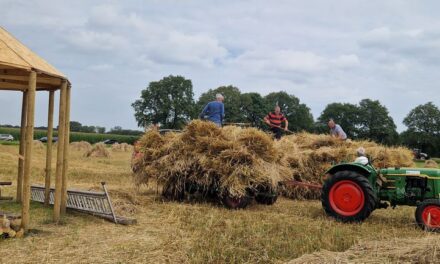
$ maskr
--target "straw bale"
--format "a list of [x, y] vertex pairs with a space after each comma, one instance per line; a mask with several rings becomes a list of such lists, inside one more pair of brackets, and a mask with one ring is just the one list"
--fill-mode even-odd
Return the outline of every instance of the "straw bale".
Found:
[[426, 160], [424, 166], [426, 168], [439, 168], [439, 166], [437, 162], [433, 160]]
[[45, 148], [45, 146], [41, 141], [37, 140], [33, 140], [33, 146], [34, 150], [44, 150]]
[[129, 152], [133, 150], [133, 147], [130, 145], [126, 143], [116, 143], [112, 145], [112, 151], [117, 152]]
[[110, 153], [104, 143], [96, 143], [91, 149], [85, 152], [84, 156], [87, 157], [103, 157], [107, 158], [110, 157]]
[[80, 141], [78, 142], [74, 142], [70, 143], [70, 149], [74, 151], [90, 151], [92, 149], [92, 145], [88, 142], [84, 141]]

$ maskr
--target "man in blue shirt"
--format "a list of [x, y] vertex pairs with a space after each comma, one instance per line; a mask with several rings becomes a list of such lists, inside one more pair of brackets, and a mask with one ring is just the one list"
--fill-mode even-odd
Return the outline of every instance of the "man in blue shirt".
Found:
[[223, 102], [224, 98], [221, 94], [217, 94], [216, 97], [216, 101], [209, 102], [204, 108], [200, 115], [200, 118], [204, 119], [208, 119], [209, 121], [213, 122], [219, 127], [223, 126], [222, 125], [225, 114], [224, 110], [224, 106]]
[[342, 140], [346, 140], [347, 139], [347, 135], [346, 134], [340, 125], [336, 124], [334, 120], [332, 119], [330, 119], [328, 123], [328, 125], [330, 129], [330, 133], [332, 136]]

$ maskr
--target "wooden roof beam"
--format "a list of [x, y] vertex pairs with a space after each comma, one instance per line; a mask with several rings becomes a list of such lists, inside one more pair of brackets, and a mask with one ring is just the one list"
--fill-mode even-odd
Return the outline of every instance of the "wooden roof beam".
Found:
[[0, 89], [3, 90], [15, 90], [24, 91], [28, 89], [28, 85], [22, 84], [11, 83], [3, 82], [0, 81]]
[[[59, 86], [61, 85], [61, 79], [57, 78], [39, 77], [37, 77], [37, 83], [50, 84], [50, 85]], [[27, 76], [16, 75], [0, 74], [0, 79], [9, 80], [24, 81], [28, 82], [29, 81], [29, 77]]]

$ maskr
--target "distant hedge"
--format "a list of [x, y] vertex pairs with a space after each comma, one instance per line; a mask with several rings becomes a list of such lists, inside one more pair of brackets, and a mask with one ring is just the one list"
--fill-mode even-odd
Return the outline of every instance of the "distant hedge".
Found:
[[[112, 139], [116, 140], [121, 143], [125, 143], [132, 144], [140, 137], [138, 136], [117, 135], [113, 134], [98, 134], [92, 133], [74, 132], [70, 132], [70, 142], [81, 141], [86, 141], [92, 144], [103, 141], [107, 139]], [[20, 136], [20, 128], [12, 128], [0, 127], [0, 134], [11, 134], [15, 140], [19, 140]], [[39, 138], [47, 136], [47, 130], [34, 130], [34, 139], [39, 139]], [[58, 132], [54, 131], [54, 136], [58, 136]]]

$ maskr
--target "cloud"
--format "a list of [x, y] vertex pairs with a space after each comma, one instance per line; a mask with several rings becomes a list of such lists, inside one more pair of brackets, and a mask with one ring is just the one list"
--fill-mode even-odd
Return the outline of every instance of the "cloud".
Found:
[[393, 30], [388, 27], [379, 27], [366, 32], [364, 36], [359, 41], [360, 47], [372, 53], [374, 53], [384, 62], [397, 65], [401, 68], [403, 64], [402, 60], [411, 60], [415, 63], [430, 64], [430, 66], [439, 67], [440, 51], [440, 28], [428, 29], [405, 29]]
[[[119, 125], [129, 128], [136, 128], [131, 104], [148, 84], [170, 74], [181, 75], [192, 80], [196, 97], [208, 89], [227, 84], [235, 85], [245, 92], [257, 91], [263, 94], [283, 90], [295, 95], [310, 106], [316, 117], [327, 104], [333, 102], [355, 102], [366, 97], [380, 100], [388, 108], [402, 131], [401, 119], [416, 105], [428, 101], [440, 101], [437, 84], [437, 76], [440, 57], [440, 25], [436, 11], [440, 7], [438, 1], [426, 1], [423, 5], [397, 0], [379, 2], [342, 0], [335, 2], [320, 0], [296, 2], [285, 0], [270, 2], [260, 0], [238, 1], [225, 0], [215, 5], [208, 1], [199, 0], [183, 1], [174, 0], [122, 1], [87, 0], [69, 1], [43, 0], [39, 1], [13, 0], [0, 0], [1, 24], [32, 49], [69, 76], [73, 86], [72, 117], [85, 124], [94, 124], [109, 127]], [[5, 112], [0, 123], [18, 124], [13, 107], [0, 104], [0, 111]], [[20, 97], [2, 93], [1, 101], [20, 103]], [[46, 123], [46, 109], [42, 109], [36, 120], [39, 125]], [[46, 98], [37, 96], [37, 106], [46, 105]], [[113, 115], [114, 106], [118, 106], [117, 117]]]
[[231, 60], [229, 63], [239, 67], [243, 70], [250, 71], [255, 75], [260, 75], [264, 76], [271, 75], [276, 77], [281, 75], [292, 74], [291, 77], [302, 75], [301, 82], [308, 78], [314, 78], [314, 74], [321, 74], [326, 71], [330, 71], [350, 69], [358, 66], [360, 63], [358, 56], [354, 54], [342, 55], [333, 58], [322, 56], [310, 51], [282, 50], [254, 50], [245, 53]]

